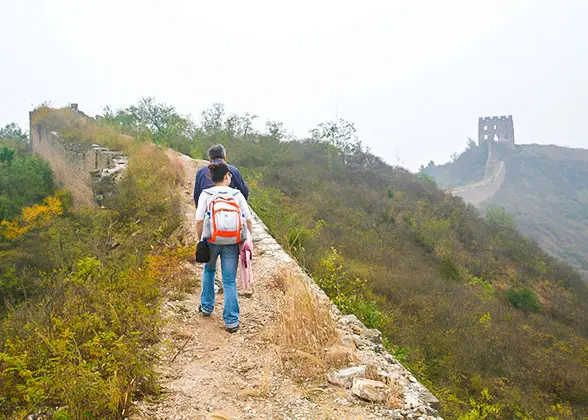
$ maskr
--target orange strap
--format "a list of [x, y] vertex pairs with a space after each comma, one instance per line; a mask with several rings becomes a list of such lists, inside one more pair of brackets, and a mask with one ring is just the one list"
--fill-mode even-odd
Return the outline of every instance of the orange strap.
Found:
[[[242, 229], [242, 221], [240, 215], [240, 208], [238, 204], [234, 202], [234, 199], [225, 199], [220, 197], [210, 203], [212, 224], [213, 224], [212, 235], [210, 241], [214, 243], [216, 240], [217, 236], [226, 237], [235, 237], [238, 244], [240, 241], [240, 233]], [[217, 200], [222, 200], [226, 204], [231, 205], [237, 209], [226, 209], [223, 211], [234, 212], [238, 213], [238, 229], [236, 232], [232, 231], [227, 231], [217, 230], [216, 220], [215, 215], [215, 209], [214, 207]]]

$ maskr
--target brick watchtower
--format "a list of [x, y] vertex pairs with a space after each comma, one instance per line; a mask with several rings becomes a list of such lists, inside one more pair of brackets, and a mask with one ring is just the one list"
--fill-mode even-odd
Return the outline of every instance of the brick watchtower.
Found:
[[515, 142], [514, 139], [514, 131], [512, 115], [505, 116], [481, 117], [479, 118], [478, 133], [478, 144], [481, 145], [489, 140], [492, 140], [509, 145], [510, 147], [514, 147]]

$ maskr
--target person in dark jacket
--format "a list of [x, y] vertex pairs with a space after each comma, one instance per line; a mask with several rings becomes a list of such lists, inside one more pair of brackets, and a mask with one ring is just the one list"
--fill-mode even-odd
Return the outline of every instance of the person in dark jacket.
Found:
[[[213, 187], [213, 183], [210, 176], [210, 172], [208, 166], [204, 166], [197, 171], [195, 180], [194, 193], [194, 202], [197, 207], [200, 195], [204, 189]], [[227, 164], [232, 175], [231, 182], [229, 187], [239, 190], [247, 200], [250, 192], [249, 187], [236, 167]], [[217, 163], [221, 162], [226, 163], [226, 151], [223, 145], [219, 144], [210, 147], [207, 152], [210, 163]]]

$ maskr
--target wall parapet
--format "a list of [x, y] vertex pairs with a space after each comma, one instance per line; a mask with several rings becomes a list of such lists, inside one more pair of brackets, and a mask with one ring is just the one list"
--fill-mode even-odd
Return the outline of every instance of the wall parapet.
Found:
[[[30, 124], [31, 152], [47, 160], [54, 173], [55, 179], [71, 192], [76, 206], [88, 207], [89, 206], [102, 205], [103, 201], [114, 193], [116, 183], [125, 169], [128, 165], [128, 158], [123, 153], [110, 150], [98, 144], [87, 145], [61, 139], [58, 133], [45, 126], [42, 122], [34, 122], [34, 110], [30, 115]], [[77, 104], [72, 104], [72, 112], [79, 113], [80, 117], [89, 118], [77, 110]]]

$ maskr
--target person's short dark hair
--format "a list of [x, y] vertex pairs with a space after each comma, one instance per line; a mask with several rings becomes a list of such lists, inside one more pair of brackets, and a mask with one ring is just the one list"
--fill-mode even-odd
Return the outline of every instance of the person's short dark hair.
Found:
[[218, 183], [222, 182], [226, 174], [230, 172], [228, 165], [222, 162], [212, 163], [208, 165], [208, 168], [210, 173], [210, 177], [213, 183]]
[[226, 157], [226, 150], [222, 144], [218, 144], [210, 147], [207, 152], [209, 160], [218, 159], [225, 159]]

